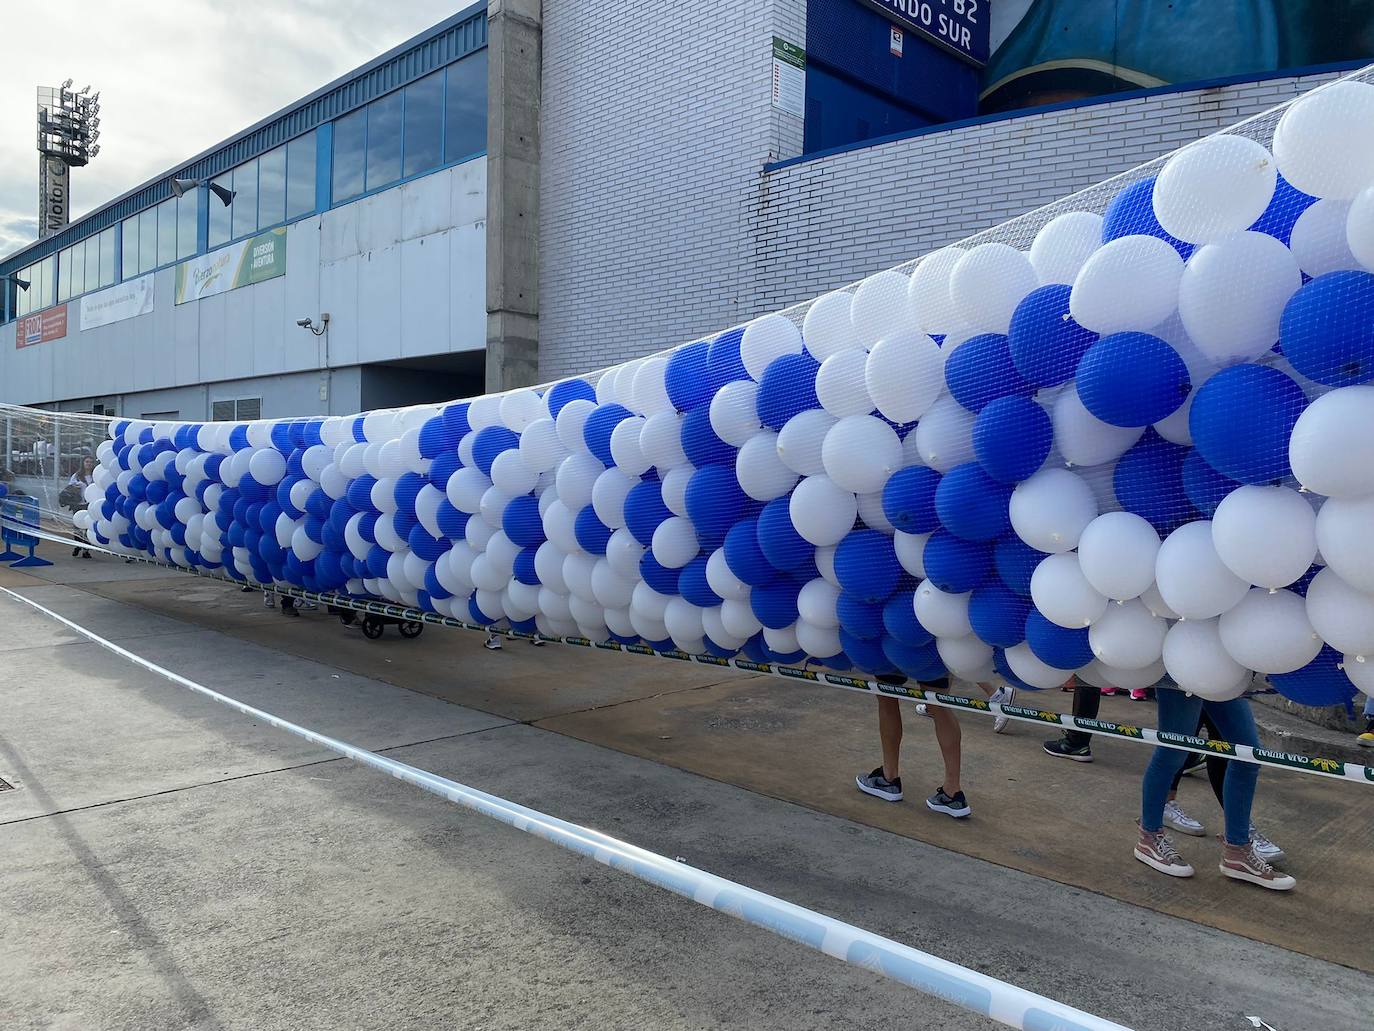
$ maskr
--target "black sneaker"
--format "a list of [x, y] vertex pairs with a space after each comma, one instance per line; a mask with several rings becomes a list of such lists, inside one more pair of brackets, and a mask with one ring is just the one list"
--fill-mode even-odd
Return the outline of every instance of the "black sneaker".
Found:
[[1205, 768], [1206, 762], [1206, 756], [1200, 753], [1190, 753], [1181, 771], [1181, 775], [1189, 775]]
[[856, 783], [859, 789], [868, 794], [893, 802], [900, 801], [903, 797], [900, 776], [891, 781], [886, 780], [881, 765], [869, 774], [856, 777]]
[[957, 792], [952, 796], [945, 793], [944, 789], [940, 786], [926, 801], [927, 807], [933, 811], [943, 813], [956, 818], [965, 818], [971, 814], [971, 810], [962, 791]]
[[1064, 738], [1059, 738], [1044, 743], [1043, 748], [1046, 753], [1052, 756], [1070, 759], [1077, 762], [1089, 763], [1093, 761], [1089, 744], [1075, 746], [1071, 744]]

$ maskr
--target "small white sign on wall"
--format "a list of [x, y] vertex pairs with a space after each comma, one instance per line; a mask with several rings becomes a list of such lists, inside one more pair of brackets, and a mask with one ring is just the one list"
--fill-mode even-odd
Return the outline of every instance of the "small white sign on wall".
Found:
[[805, 50], [776, 36], [773, 38], [771, 83], [772, 93], [772, 106], [800, 118], [805, 115]]
[[904, 34], [902, 30], [895, 25], [890, 27], [890, 52], [893, 56], [902, 57], [904, 50]]
[[84, 331], [152, 312], [154, 301], [154, 275], [150, 273], [141, 277], [121, 283], [110, 288], [82, 296], [80, 300], [80, 329]]

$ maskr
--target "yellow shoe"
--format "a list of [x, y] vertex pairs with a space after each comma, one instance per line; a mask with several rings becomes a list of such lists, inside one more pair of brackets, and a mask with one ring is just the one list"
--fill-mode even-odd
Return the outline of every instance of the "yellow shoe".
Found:
[[1367, 732], [1358, 736], [1357, 742], [1360, 746], [1374, 748], [1374, 732]]

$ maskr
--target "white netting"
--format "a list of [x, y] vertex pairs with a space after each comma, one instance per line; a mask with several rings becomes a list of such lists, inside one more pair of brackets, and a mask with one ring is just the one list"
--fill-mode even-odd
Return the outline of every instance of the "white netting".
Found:
[[[229, 576], [390, 600], [468, 620], [680, 650], [904, 674], [927, 683], [946, 674], [1050, 688], [1075, 673], [1091, 684], [1144, 687], [1166, 676], [1205, 698], [1234, 697], [1257, 671], [1287, 695], [1309, 704], [1337, 704], [1374, 680], [1374, 534], [1374, 89], [1367, 69], [1116, 178], [939, 251], [745, 326], [585, 377], [452, 404], [354, 416], [219, 424], [101, 422], [96, 475], [76, 524], [102, 544], [184, 566], [222, 567]], [[51, 512], [77, 452], [97, 439], [89, 419], [9, 409], [12, 485]]]

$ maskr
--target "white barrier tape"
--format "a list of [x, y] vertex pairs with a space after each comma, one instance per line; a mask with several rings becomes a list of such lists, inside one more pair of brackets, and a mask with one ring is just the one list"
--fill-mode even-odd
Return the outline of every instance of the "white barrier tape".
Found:
[[183, 677], [100, 636], [35, 601], [0, 586], [4, 594], [48, 616], [96, 644], [147, 671], [246, 715], [472, 810], [706, 906], [849, 963], [879, 973], [1008, 1026], [1033, 1031], [1126, 1031], [1124, 1026], [1081, 1011], [835, 919], [598, 832], [540, 812], [303, 727]]
[[[1315, 757], [1094, 719], [1023, 706], [998, 703], [904, 685], [891, 685], [867, 679], [788, 666], [676, 652], [660, 652], [641, 645], [624, 645], [614, 642], [597, 643], [584, 638], [556, 637], [488, 627], [392, 603], [372, 601], [235, 579], [202, 569], [189, 569], [138, 556], [122, 555], [96, 545], [82, 545], [89, 549], [163, 568], [232, 584], [242, 585], [386, 618], [494, 634], [515, 639], [536, 639], [553, 643], [683, 661], [804, 682], [1012, 719], [1021, 722], [1056, 726], [1094, 735], [1101, 735], [1205, 755], [1234, 759], [1267, 767], [1374, 785], [1374, 767], [1327, 757]], [[75, 545], [75, 540], [27, 527], [25, 532], [65, 545]]]

